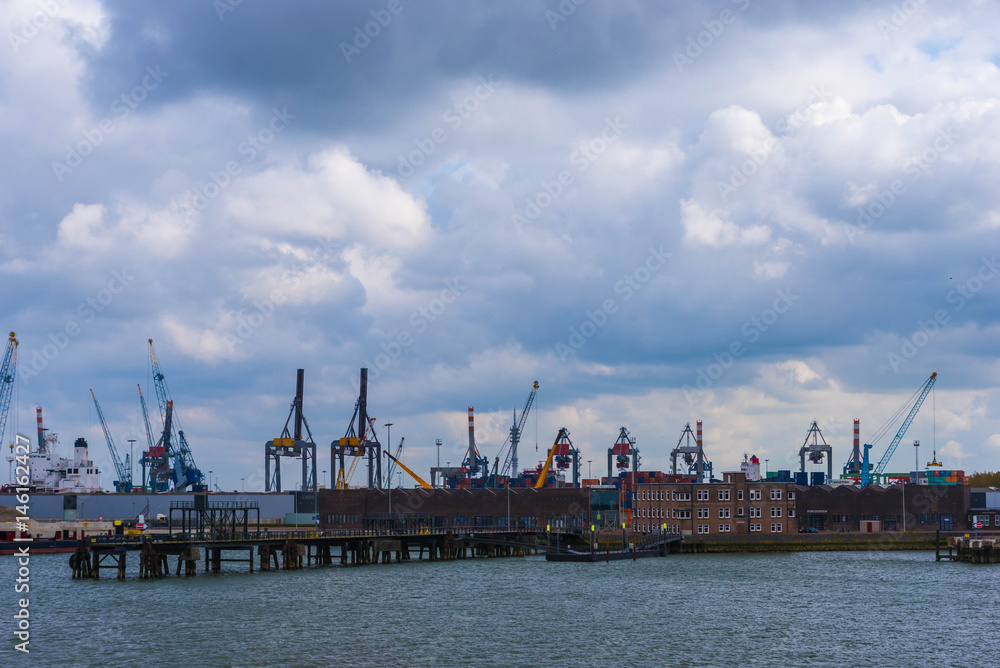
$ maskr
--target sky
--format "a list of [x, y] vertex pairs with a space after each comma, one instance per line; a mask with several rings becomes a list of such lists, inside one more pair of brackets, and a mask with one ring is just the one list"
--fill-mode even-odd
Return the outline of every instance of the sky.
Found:
[[[18, 431], [33, 437], [37, 405], [69, 457], [74, 438], [87, 437], [107, 488], [116, 477], [88, 390], [94, 389], [120, 448], [145, 445], [136, 384], [154, 404], [147, 339], [152, 338], [196, 463], [224, 489], [264, 490], [264, 441], [280, 435], [294, 394], [296, 369], [305, 368], [305, 416], [319, 449], [320, 482], [330, 483], [330, 441], [345, 435], [357, 395], [359, 368], [369, 367], [369, 408], [382, 443], [404, 441], [403, 461], [423, 474], [438, 461], [458, 463], [467, 448], [467, 407], [476, 407], [477, 447], [492, 463], [535, 381], [540, 384], [519, 451], [522, 468], [538, 462], [563, 426], [596, 477], [622, 425], [634, 436], [645, 469], [665, 470], [685, 424], [704, 419], [705, 449], [718, 475], [755, 453], [769, 470], [798, 468], [798, 451], [814, 419], [832, 447], [835, 474], [850, 454], [854, 418], [867, 441], [935, 371], [938, 381], [887, 468], [905, 472], [936, 455], [948, 468], [1000, 470], [998, 243], [1000, 239], [1000, 7], [990, 2], [721, 0], [693, 3], [586, 0], [312, 2], [10, 0], [0, 7], [7, 44], [0, 46], [0, 328], [18, 333], [18, 369], [5, 443]], [[895, 428], [872, 449], [877, 461]]]

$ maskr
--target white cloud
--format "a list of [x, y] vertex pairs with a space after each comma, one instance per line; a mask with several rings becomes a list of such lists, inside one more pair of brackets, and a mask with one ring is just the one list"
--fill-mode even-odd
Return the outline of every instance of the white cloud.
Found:
[[239, 180], [230, 188], [232, 194], [228, 202], [228, 212], [238, 225], [262, 234], [308, 236], [335, 239], [355, 239], [377, 248], [409, 249], [429, 240], [431, 229], [425, 203], [405, 192], [394, 179], [367, 168], [344, 148], [337, 147], [309, 156], [305, 169], [290, 165], [275, 167]]
[[738, 244], [751, 246], [765, 243], [771, 238], [771, 229], [765, 225], [752, 225], [745, 228], [724, 219], [724, 211], [718, 210], [706, 211], [699, 203], [688, 200], [681, 200], [680, 205], [682, 222], [685, 232], [685, 240], [694, 244], [718, 247]]

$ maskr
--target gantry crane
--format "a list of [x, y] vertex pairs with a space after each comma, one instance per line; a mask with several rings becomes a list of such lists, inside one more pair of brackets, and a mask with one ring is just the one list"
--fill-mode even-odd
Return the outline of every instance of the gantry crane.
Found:
[[[812, 463], [821, 463], [825, 454], [827, 461], [827, 479], [832, 478], [832, 448], [825, 440], [818, 425], [818, 422], [814, 420], [811, 425], [799, 453], [800, 459], [800, 471], [804, 473], [806, 470], [806, 456]], [[810, 444], [810, 436], [813, 440]]]
[[18, 342], [14, 331], [9, 333], [8, 343], [0, 370], [0, 442], [3, 438], [10, 404], [15, 383]]
[[109, 449], [118, 478], [114, 481], [114, 485], [116, 492], [132, 492], [132, 475], [131, 456], [127, 453], [123, 462], [119, 455], [117, 448], [102, 410], [93, 389], [90, 389], [98, 417], [102, 427]]
[[[306, 419], [303, 413], [304, 369], [297, 369], [296, 393], [288, 416], [280, 437], [265, 442], [265, 491], [282, 492], [280, 462], [282, 457], [298, 458], [302, 460], [302, 470], [301, 491], [317, 491], [316, 476], [316, 446]], [[294, 416], [293, 431], [289, 432], [289, 424]], [[308, 439], [303, 441], [303, 425]], [[271, 467], [272, 460], [274, 464], [273, 477]]]
[[872, 440], [874, 444], [883, 436], [908, 406], [912, 406], [886, 451], [873, 470], [870, 471], [869, 452], [874, 445], [866, 443], [864, 447], [863, 463], [861, 474], [861, 486], [865, 487], [871, 484], [873, 476], [876, 479], [883, 474], [896, 448], [912, 422], [926, 397], [936, 382], [937, 373], [933, 372], [925, 382], [896, 412], [876, 434]]
[[[519, 473], [519, 466], [517, 449], [526, 420], [532, 406], [539, 385], [538, 381], [534, 381], [532, 389], [518, 418], [516, 410], [514, 411], [512, 425], [508, 437], [501, 447], [500, 455], [507, 451], [503, 467], [499, 471], [499, 477], [516, 477]], [[494, 467], [493, 481], [497, 481], [497, 467], [500, 458], [498, 454]]]
[[547, 481], [548, 473], [555, 458], [558, 468], [567, 468], [571, 458], [573, 469], [573, 487], [579, 487], [579, 453], [570, 440], [568, 429], [563, 426], [559, 431], [543, 466], [540, 470], [538, 478], [534, 485], [534, 489], [542, 489]]
[[[331, 442], [331, 456], [332, 478], [335, 482], [335, 488], [343, 490], [347, 487], [360, 460], [366, 455], [368, 459], [368, 489], [381, 488], [382, 482], [381, 455], [382, 447], [374, 431], [374, 418], [369, 418], [367, 412], [367, 368], [361, 368], [360, 373], [360, 389], [354, 412], [344, 437]], [[345, 467], [345, 455], [354, 457], [349, 467]], [[358, 422], [355, 429], [355, 418]]]
[[[203, 476], [195, 464], [193, 457], [176, 415], [173, 415], [170, 439], [172, 449], [167, 451], [173, 460], [173, 472], [171, 478], [176, 490], [180, 490], [190, 485], [197, 490], [203, 489]], [[167, 403], [173, 403], [164, 376], [158, 362], [153, 345], [153, 339], [148, 339], [149, 347], [151, 368], [161, 416], [165, 422]]]
[[682, 432], [677, 445], [671, 452], [672, 465], [671, 472], [677, 475], [677, 456], [682, 453], [684, 462], [688, 468], [688, 475], [695, 474], [698, 483], [704, 482], [704, 475], [707, 470], [710, 481], [712, 477], [712, 464], [705, 455], [703, 446], [702, 431], [702, 420], [696, 420], [697, 435], [692, 432], [690, 423], [686, 423], [685, 427]]

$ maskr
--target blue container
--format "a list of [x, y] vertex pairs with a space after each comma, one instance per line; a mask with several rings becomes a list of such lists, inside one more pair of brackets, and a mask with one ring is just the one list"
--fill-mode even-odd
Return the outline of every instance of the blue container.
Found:
[[808, 486], [808, 472], [796, 472], [794, 475], [794, 481], [796, 485], [803, 486]]
[[790, 470], [778, 470], [778, 482], [792, 482], [792, 476]]
[[821, 472], [812, 472], [810, 475], [810, 486], [820, 486], [825, 484], [825, 473]]

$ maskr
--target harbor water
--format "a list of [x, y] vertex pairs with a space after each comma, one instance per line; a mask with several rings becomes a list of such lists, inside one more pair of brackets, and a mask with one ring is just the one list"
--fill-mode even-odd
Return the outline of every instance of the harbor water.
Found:
[[999, 662], [994, 639], [1000, 601], [1000, 567], [935, 562], [933, 552], [800, 552], [769, 554], [686, 555], [605, 563], [548, 563], [541, 556], [342, 567], [338, 565], [283, 572], [247, 573], [243, 564], [225, 563], [223, 573], [192, 576], [138, 581], [134, 560], [126, 580], [71, 581], [67, 555], [35, 555], [30, 560], [30, 656], [14, 651], [16, 599], [16, 557], [0, 557], [5, 647], [0, 652], [0, 665], [61, 666], [228, 666], [427, 665], [606, 666], [610, 665], [747, 666], [988, 666]]

